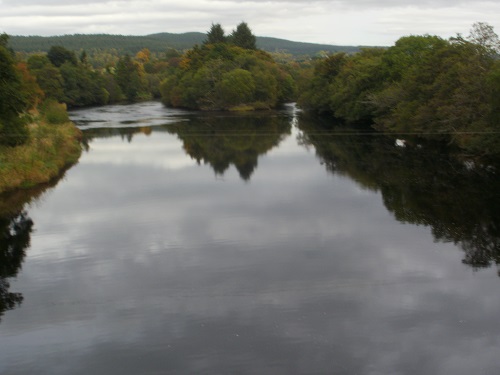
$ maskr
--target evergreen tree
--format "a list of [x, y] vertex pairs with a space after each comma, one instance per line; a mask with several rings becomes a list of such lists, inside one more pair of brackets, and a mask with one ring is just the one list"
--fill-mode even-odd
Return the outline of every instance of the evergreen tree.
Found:
[[142, 78], [138, 66], [127, 53], [125, 56], [121, 58], [117, 64], [116, 71], [116, 80], [127, 100], [132, 102], [136, 100], [143, 87]]
[[239, 47], [246, 49], [257, 50], [256, 43], [256, 38], [249, 27], [246, 22], [241, 22], [233, 32], [231, 35], [230, 39], [233, 44]]
[[207, 34], [207, 38], [204, 42], [204, 44], [211, 44], [222, 43], [226, 42], [226, 38], [225, 33], [221, 25], [219, 24], [212, 24], [210, 31]]

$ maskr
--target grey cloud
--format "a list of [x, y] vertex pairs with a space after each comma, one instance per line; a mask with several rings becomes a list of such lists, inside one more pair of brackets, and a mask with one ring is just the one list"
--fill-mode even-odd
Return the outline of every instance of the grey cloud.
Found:
[[500, 5], [496, 2], [452, 1], [446, 0], [430, 1], [400, 0], [374, 1], [370, 0], [348, 1], [237, 1], [218, 1], [200, 0], [184, 3], [156, 0], [145, 3], [137, 0], [123, 1], [73, 1], [68, 2], [46, 1], [16, 2], [8, 0], [3, 2], [0, 20], [4, 32], [16, 35], [53, 35], [83, 33], [104, 33], [141, 35], [165, 31], [177, 33], [191, 31], [206, 32], [212, 22], [221, 23], [229, 33], [241, 21], [247, 21], [257, 35], [275, 37], [306, 42], [357, 45], [389, 45], [403, 35], [428, 33], [448, 37], [460, 33], [467, 33], [472, 23], [479, 21], [487, 22], [499, 28], [498, 22], [494, 15], [500, 13]]

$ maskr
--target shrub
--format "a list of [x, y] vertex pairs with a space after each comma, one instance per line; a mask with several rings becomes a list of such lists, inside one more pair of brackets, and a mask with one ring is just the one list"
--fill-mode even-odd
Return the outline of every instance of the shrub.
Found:
[[8, 146], [17, 146], [25, 143], [28, 139], [29, 135], [27, 127], [25, 121], [16, 114], [6, 114], [0, 118], [0, 144]]
[[44, 102], [42, 106], [41, 111], [47, 123], [52, 124], [60, 124], [64, 123], [69, 122], [69, 117], [68, 117], [66, 104], [62, 103], [58, 103], [57, 101], [51, 99]]

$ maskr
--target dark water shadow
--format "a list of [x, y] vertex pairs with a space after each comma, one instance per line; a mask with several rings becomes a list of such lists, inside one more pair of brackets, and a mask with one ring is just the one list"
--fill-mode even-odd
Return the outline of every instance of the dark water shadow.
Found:
[[242, 180], [249, 181], [258, 165], [258, 158], [279, 145], [291, 132], [290, 118], [286, 116], [264, 116], [254, 115], [233, 117], [229, 115], [219, 116], [196, 117], [187, 123], [172, 124], [168, 128], [169, 133], [174, 134], [182, 141], [184, 151], [199, 164], [209, 164], [217, 176], [223, 176], [231, 165], [235, 166]]
[[19, 307], [24, 299], [22, 293], [14, 292], [10, 291], [10, 279], [15, 278], [22, 268], [22, 264], [30, 247], [31, 235], [34, 225], [34, 221], [30, 218], [26, 207], [36, 202], [48, 191], [55, 187], [64, 176], [68, 168], [58, 176], [47, 183], [28, 189], [22, 189], [16, 190], [6, 193], [0, 194], [0, 317], [7, 311]]
[[429, 226], [436, 241], [454, 243], [464, 251], [463, 263], [475, 269], [500, 266], [500, 179], [499, 168], [492, 165], [481, 165], [474, 161], [468, 160], [446, 145], [435, 141], [426, 141], [418, 138], [401, 140], [365, 129], [352, 130], [338, 125], [329, 125], [303, 116], [299, 122], [300, 135], [298, 141], [305, 147], [314, 147], [317, 157], [329, 173], [347, 176], [364, 188], [380, 192], [385, 206], [399, 222]]
[[90, 144], [94, 139], [103, 138], [119, 137], [129, 143], [133, 142], [134, 136], [139, 134], [148, 135], [161, 132], [176, 135], [182, 143], [182, 147], [186, 154], [200, 164], [209, 165], [217, 176], [222, 176], [233, 165], [243, 180], [248, 181], [258, 166], [258, 158], [279, 145], [285, 138], [291, 134], [291, 124], [292, 118], [288, 112], [269, 111], [264, 113], [245, 113], [241, 114], [227, 113], [202, 113], [187, 117], [180, 121], [160, 126], [125, 127], [121, 128], [116, 127], [90, 128], [84, 131], [83, 145], [86, 150], [90, 150]]

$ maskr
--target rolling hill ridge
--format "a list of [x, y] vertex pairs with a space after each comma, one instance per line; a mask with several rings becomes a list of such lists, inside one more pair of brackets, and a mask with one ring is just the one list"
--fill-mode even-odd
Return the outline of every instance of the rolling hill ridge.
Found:
[[[192, 48], [196, 44], [201, 44], [206, 38], [206, 34], [198, 32], [188, 32], [179, 34], [169, 33], [159, 33], [142, 36], [126, 35], [94, 34], [77, 34], [45, 37], [41, 36], [10, 36], [9, 44], [15, 51], [26, 52], [47, 52], [53, 45], [62, 46], [68, 49], [77, 51], [84, 50], [102, 50], [115, 49], [121, 53], [134, 54], [146, 47], [152, 52], [163, 52], [170, 48], [178, 50], [184, 50]], [[298, 42], [269, 37], [257, 37], [257, 47], [269, 52], [285, 52], [295, 56], [306, 55], [314, 55], [321, 51], [332, 52], [346, 52], [351, 53], [359, 51], [360, 47], [352, 46], [343, 46]]]

